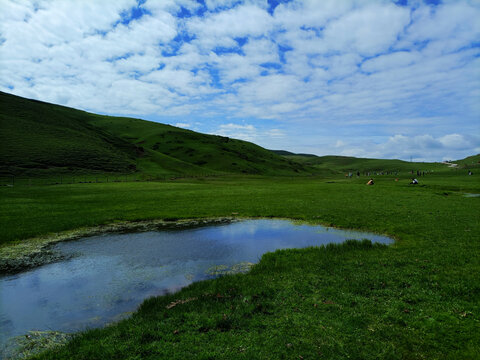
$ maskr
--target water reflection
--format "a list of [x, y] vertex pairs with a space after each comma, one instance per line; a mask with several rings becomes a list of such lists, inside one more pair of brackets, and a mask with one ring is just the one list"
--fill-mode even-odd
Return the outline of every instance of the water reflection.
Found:
[[392, 239], [367, 233], [329, 229], [319, 226], [300, 225], [284, 220], [250, 220], [224, 225], [185, 230], [103, 235], [57, 244], [54, 249], [66, 255], [77, 254], [62, 262], [46, 265], [24, 273], [0, 278], [0, 346], [12, 337], [23, 334], [30, 330], [53, 330], [66, 332], [77, 331], [90, 327], [98, 327], [121, 317], [122, 313], [132, 312], [145, 298], [175, 291], [195, 281], [208, 278], [207, 270], [217, 265], [231, 266], [243, 262], [257, 262], [265, 252], [286, 248], [297, 248], [342, 242], [346, 239], [369, 239], [373, 242], [391, 243]]

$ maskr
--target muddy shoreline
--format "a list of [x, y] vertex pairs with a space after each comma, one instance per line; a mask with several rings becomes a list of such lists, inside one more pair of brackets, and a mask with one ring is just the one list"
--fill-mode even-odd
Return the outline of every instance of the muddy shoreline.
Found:
[[238, 220], [231, 217], [222, 217], [218, 218], [180, 219], [166, 219], [139, 221], [125, 221], [68, 231], [22, 240], [17, 243], [6, 245], [0, 248], [0, 276], [7, 275], [11, 275], [43, 265], [66, 259], [63, 255], [56, 253], [52, 248], [53, 245], [59, 242], [76, 240], [80, 238], [109, 233], [118, 233], [139, 232], [161, 230], [188, 229], [203, 226], [227, 224]]

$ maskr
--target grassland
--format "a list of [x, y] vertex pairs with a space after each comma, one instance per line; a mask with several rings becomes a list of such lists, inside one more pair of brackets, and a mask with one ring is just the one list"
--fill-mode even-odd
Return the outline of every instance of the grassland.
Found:
[[[399, 160], [371, 159], [367, 158], [359, 158], [344, 156], [317, 156], [309, 154], [296, 154], [283, 151], [276, 151], [274, 152], [290, 160], [300, 163], [313, 169], [314, 172], [325, 174], [329, 174], [347, 173], [351, 172], [355, 173], [360, 172], [362, 175], [368, 173], [374, 175], [378, 172], [386, 172], [390, 173], [418, 171], [425, 171], [432, 172], [439, 171], [441, 172], [445, 170], [445, 165], [441, 163], [410, 162]], [[480, 160], [478, 155], [461, 160], [463, 169], [463, 162], [471, 163]]]
[[395, 245], [387, 247], [355, 243], [321, 248], [281, 251], [265, 255], [249, 274], [228, 276], [192, 285], [175, 294], [147, 300], [131, 318], [104, 329], [92, 330], [77, 336], [65, 347], [39, 355], [39, 359], [146, 359], [169, 358], [230, 359], [313, 358], [404, 359], [433, 358], [472, 359], [480, 357], [479, 344], [480, 251], [479, 232], [480, 199], [463, 197], [463, 193], [480, 193], [480, 185], [476, 176], [466, 176], [462, 171], [446, 170], [420, 178], [420, 186], [409, 186], [407, 173], [397, 183], [392, 176], [377, 176], [375, 186], [365, 186], [365, 177], [346, 179], [342, 175], [329, 178], [309, 177], [225, 177], [209, 179], [187, 179], [163, 182], [1, 187], [0, 213], [3, 241], [9, 242], [37, 235], [124, 220], [228, 216], [292, 218], [341, 227], [367, 230], [396, 237]]
[[85, 119], [89, 115], [84, 112], [64, 107], [26, 99], [0, 92], [0, 157], [1, 161], [0, 174], [26, 174], [31, 176], [54, 172], [58, 173], [67, 172], [73, 172], [84, 168], [87, 163], [89, 171], [116, 172], [130, 172], [135, 169], [135, 146], [103, 131], [99, 131], [86, 123]]
[[[194, 165], [197, 169], [179, 166], [170, 169], [181, 173], [194, 174], [205, 172], [206, 170], [224, 174], [230, 173], [274, 175], [293, 175], [297, 173], [306, 173], [308, 169], [298, 163], [277, 155], [252, 143], [220, 136], [202, 134], [192, 131], [171, 126], [132, 118], [111, 118], [98, 116], [92, 117], [89, 123], [97, 127], [145, 149], [148, 161], [152, 161], [151, 154], [160, 154], [171, 157], [184, 164]], [[151, 165], [149, 173], [157, 173]], [[163, 161], [157, 161], [159, 165]], [[143, 171], [147, 170], [144, 166]]]
[[[208, 135], [168, 125], [132, 118], [104, 116], [57, 105], [31, 100], [0, 92], [0, 184], [8, 184], [14, 181], [35, 184], [73, 182], [104, 181], [126, 176], [135, 179], [164, 179], [169, 177], [241, 174], [250, 174], [276, 176], [330, 175], [345, 172], [407, 171], [414, 170], [442, 170], [444, 165], [437, 163], [412, 164], [408, 162], [397, 160], [363, 159], [337, 156], [326, 156], [322, 157], [278, 151], [273, 152], [251, 143], [222, 136]], [[461, 166], [478, 166], [478, 156], [465, 159]]]
[[138, 119], [106, 116], [94, 114], [70, 108], [28, 99], [0, 92], [0, 177], [9, 177], [13, 176], [34, 180], [41, 178], [80, 178], [80, 176], [101, 177], [120, 175], [135, 175], [141, 178], [159, 178], [175, 175], [233, 174], [288, 175], [308, 174], [313, 170], [301, 164], [285, 158], [251, 143], [226, 137], [204, 134], [163, 124]]
[[[356, 242], [318, 248], [279, 251], [268, 254], [247, 275], [231, 275], [192, 285], [175, 294], [147, 300], [132, 317], [115, 325], [78, 334], [64, 347], [38, 355], [37, 359], [283, 359], [437, 359], [480, 359], [480, 257], [479, 224], [480, 197], [464, 197], [465, 193], [480, 193], [478, 168], [479, 154], [460, 161], [455, 169], [439, 163], [412, 163], [396, 160], [361, 159], [334, 156], [320, 157], [282, 152], [274, 153], [250, 143], [218, 136], [207, 135], [137, 119], [107, 117], [0, 93], [0, 175], [16, 176], [15, 186], [0, 186], [0, 246], [6, 248], [37, 236], [62, 237], [65, 232], [107, 224], [161, 219], [165, 220], [222, 217], [278, 217], [387, 234], [397, 239], [390, 247]], [[407, 185], [412, 171], [426, 172], [417, 186]], [[365, 186], [367, 172], [375, 179], [375, 186]], [[360, 177], [345, 178], [344, 172], [363, 173]], [[467, 169], [473, 170], [474, 176], [467, 176]]]
[[476, 155], [470, 156], [464, 159], [453, 161], [453, 163], [455, 163], [462, 169], [472, 169], [470, 170], [479, 169], [480, 167], [480, 153]]

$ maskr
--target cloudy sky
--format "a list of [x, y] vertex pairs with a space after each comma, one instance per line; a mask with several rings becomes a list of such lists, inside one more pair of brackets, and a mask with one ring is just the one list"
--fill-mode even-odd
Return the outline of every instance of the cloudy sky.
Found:
[[434, 161], [463, 158], [480, 152], [480, 1], [340, 0], [244, 0], [0, 0], [0, 91], [104, 114], [132, 116], [170, 124], [206, 133], [219, 134], [251, 141], [267, 148], [311, 153]]

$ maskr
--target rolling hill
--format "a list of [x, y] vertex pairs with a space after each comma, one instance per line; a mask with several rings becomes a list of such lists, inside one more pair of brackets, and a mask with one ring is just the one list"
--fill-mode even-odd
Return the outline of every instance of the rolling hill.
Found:
[[0, 175], [17, 175], [40, 176], [52, 174], [91, 173], [138, 173], [153, 176], [169, 174], [230, 174], [292, 175], [309, 173], [309, 167], [278, 155], [252, 143], [220, 136], [202, 134], [192, 131], [154, 122], [131, 118], [103, 116], [66, 107], [24, 98], [0, 92]]
[[[122, 139], [130, 142], [139, 148], [143, 149], [148, 162], [155, 162], [154, 154], [161, 154], [198, 168], [200, 172], [207, 170], [222, 173], [236, 173], [270, 175], [287, 175], [307, 173], [309, 167], [278, 155], [257, 145], [248, 142], [215, 135], [208, 135], [168, 125], [132, 118], [114, 118], [101, 116], [91, 118], [89, 123]], [[145, 166], [152, 166], [144, 163], [140, 161]]]
[[86, 120], [90, 115], [84, 112], [59, 106], [26, 99], [0, 92], [0, 154], [1, 162], [0, 169], [1, 173], [17, 174], [27, 172], [43, 172], [54, 169], [58, 171], [68, 171], [87, 168], [94, 171], [117, 172], [127, 172], [135, 169], [136, 150], [134, 145], [88, 124]]
[[[348, 172], [360, 172], [428, 170], [447, 170], [447, 165], [440, 163], [414, 163], [398, 160], [356, 158], [343, 156], [318, 156], [310, 154], [297, 154], [282, 150], [268, 150], [252, 143], [221, 136], [204, 134], [164, 124], [134, 118], [105, 116], [0, 92], [0, 176], [14, 175], [18, 176], [37, 177], [66, 174], [72, 175], [97, 174], [138, 174], [142, 176], [157, 177], [173, 175], [236, 174], [281, 175], [305, 175], [316, 174], [333, 175]], [[475, 155], [455, 162], [462, 168], [479, 167], [480, 155]]]
[[426, 163], [410, 162], [393, 159], [379, 159], [361, 158], [342, 156], [317, 156], [309, 154], [298, 154], [282, 151], [275, 150], [274, 152], [288, 159], [302, 164], [306, 166], [314, 168], [316, 172], [329, 173], [336, 174], [346, 172], [379, 172], [384, 171], [388, 172], [403, 171], [401, 172], [415, 170], [431, 171], [446, 170], [447, 168], [443, 163]]
[[480, 168], [480, 153], [476, 155], [470, 156], [464, 159], [453, 161], [453, 163], [456, 163], [461, 168], [471, 169], [476, 168]]

